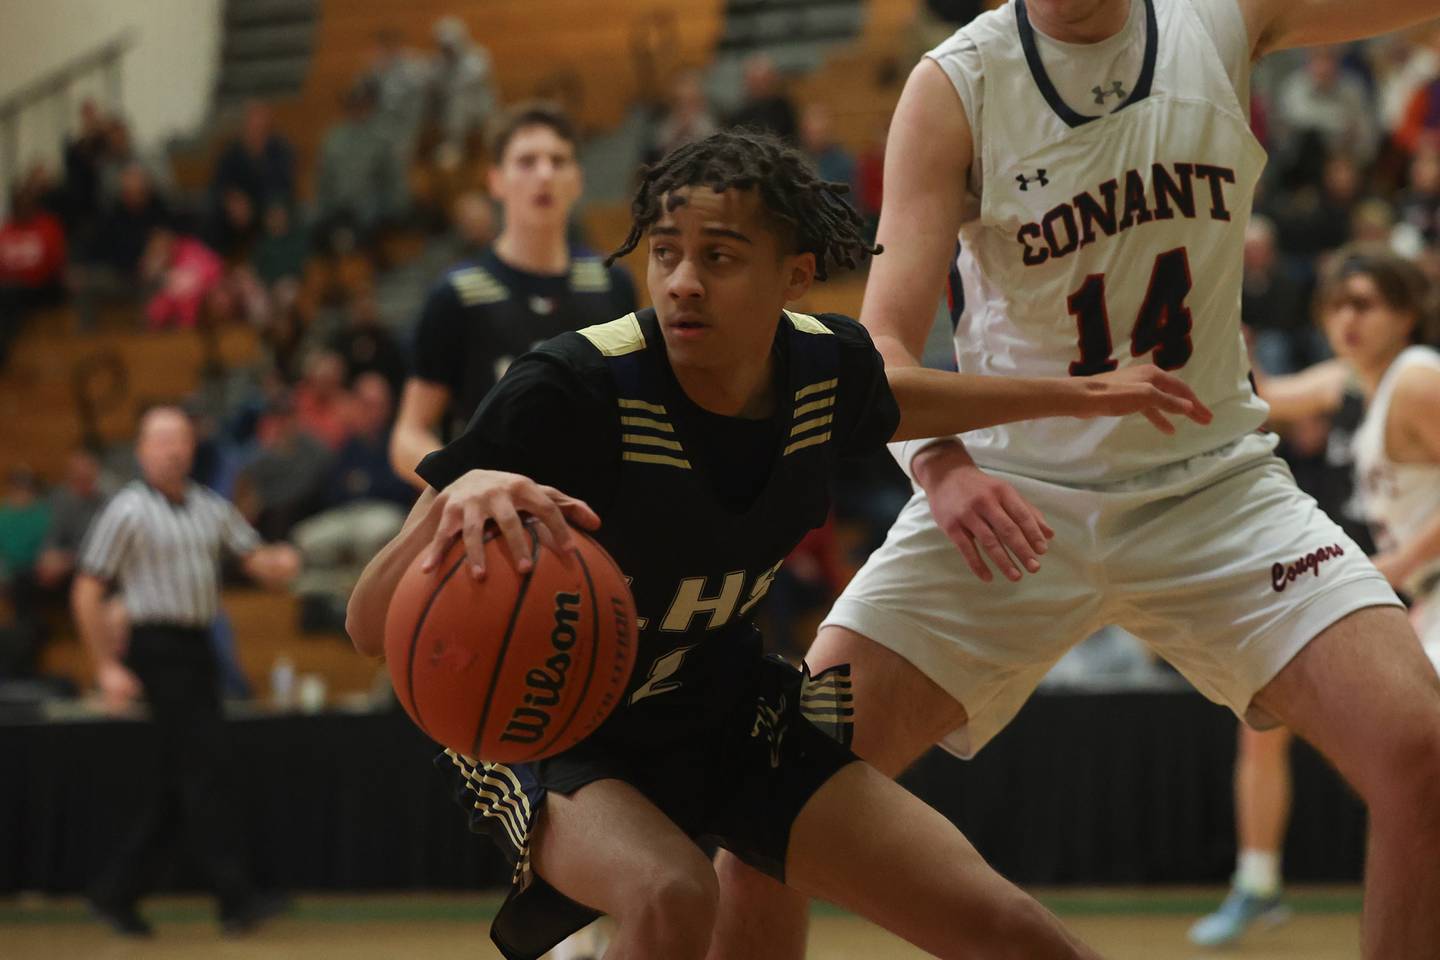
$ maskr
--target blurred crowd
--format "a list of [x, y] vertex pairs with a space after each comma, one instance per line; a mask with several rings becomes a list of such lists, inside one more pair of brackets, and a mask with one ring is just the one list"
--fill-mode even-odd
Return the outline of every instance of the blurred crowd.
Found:
[[[148, 330], [250, 324], [264, 347], [261, 363], [210, 382], [188, 403], [200, 440], [193, 477], [232, 499], [267, 540], [291, 539], [304, 553], [306, 573], [298, 583], [303, 624], [333, 631], [341, 625], [346, 594], [361, 566], [398, 529], [415, 494], [389, 463], [389, 437], [411, 365], [412, 316], [382, 316], [375, 285], [398, 260], [394, 238], [421, 238], [438, 273], [483, 251], [496, 233], [498, 212], [485, 193], [483, 130], [501, 106], [488, 54], [457, 18], [435, 23], [429, 49], [411, 49], [390, 33], [375, 36], [369, 65], [348, 88], [306, 177], [269, 104], [247, 103], [234, 136], [219, 147], [204, 191], [181, 191], [166, 155], [138, 148], [122, 115], [87, 100], [64, 150], [63, 169], [32, 168], [16, 182], [0, 235], [0, 377], [10, 346], [28, 323], [63, 315], [81, 336], [119, 316]], [[1356, 239], [1388, 244], [1440, 280], [1440, 32], [1281, 55], [1256, 72], [1251, 126], [1272, 157], [1245, 240], [1243, 316], [1256, 365], [1271, 375], [1295, 371], [1329, 356], [1311, 316], [1316, 280], [1329, 253]], [[881, 203], [883, 129], [859, 145], [838, 135], [834, 103], [796, 101], [787, 75], [762, 53], [745, 62], [741, 95], [722, 110], [703, 73], [676, 70], [643, 107], [638, 165], [727, 124], [768, 129], [804, 148], [827, 179], [849, 184], [856, 207], [874, 223]], [[76, 450], [62, 480], [47, 491], [29, 470], [12, 470], [0, 498], [0, 579], [14, 614], [0, 644], [0, 678], [28, 672], [45, 631], [45, 603], [59, 603], [85, 526], [111, 488], [134, 473], [123, 452]], [[838, 495], [841, 522], [804, 543], [776, 588], [771, 610], [779, 634], [802, 644], [810, 621], [879, 539], [909, 490], [889, 462], [862, 465]], [[929, 3], [916, 35], [940, 36], [979, 10], [980, 3]], [[1286, 454], [1296, 463], [1322, 460], [1329, 429], [1319, 422], [1285, 435]]]

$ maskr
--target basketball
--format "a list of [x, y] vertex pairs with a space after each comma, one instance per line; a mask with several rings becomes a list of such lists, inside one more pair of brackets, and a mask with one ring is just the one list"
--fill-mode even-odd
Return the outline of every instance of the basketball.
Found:
[[543, 548], [529, 524], [532, 571], [519, 575], [498, 532], [492, 527], [485, 535], [485, 579], [477, 581], [470, 575], [463, 543], [457, 540], [434, 571], [422, 573], [418, 560], [405, 572], [390, 603], [385, 630], [386, 655], [396, 695], [413, 721], [435, 741], [466, 756], [503, 763], [537, 760], [569, 749], [592, 733], [619, 704], [633, 668], [636, 652], [636, 611], [626, 580], [606, 550], [580, 530], [571, 530], [575, 544], [568, 566], [555, 552]]

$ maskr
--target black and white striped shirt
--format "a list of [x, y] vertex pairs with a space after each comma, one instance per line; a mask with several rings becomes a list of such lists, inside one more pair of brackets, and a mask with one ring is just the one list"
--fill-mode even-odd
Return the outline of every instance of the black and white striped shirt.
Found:
[[174, 502], [142, 480], [135, 480], [118, 492], [95, 520], [82, 543], [78, 567], [82, 572], [119, 584], [132, 623], [208, 627], [218, 611], [221, 547], [240, 557], [260, 547], [260, 537], [231, 503], [203, 485], [188, 484], [182, 502]]

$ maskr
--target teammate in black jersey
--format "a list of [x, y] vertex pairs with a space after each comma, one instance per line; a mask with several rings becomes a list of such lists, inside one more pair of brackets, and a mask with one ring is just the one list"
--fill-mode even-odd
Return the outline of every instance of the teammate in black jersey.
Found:
[[506, 958], [533, 958], [602, 912], [619, 922], [607, 957], [700, 959], [708, 948], [718, 895], [715, 873], [696, 841], [714, 842], [779, 880], [863, 915], [938, 956], [1092, 957], [1038, 904], [992, 871], [949, 822], [846, 749], [848, 681], [844, 667], [813, 678], [764, 655], [751, 618], [781, 560], [827, 514], [829, 485], [846, 457], [872, 451], [888, 440], [945, 434], [1028, 417], [1143, 414], [1167, 429], [1166, 413], [1209, 418], [1185, 385], [1151, 367], [1083, 379], [994, 379], [912, 368], [888, 373], [863, 328], [850, 318], [783, 311], [834, 263], [852, 263], [867, 252], [859, 217], [799, 155], [768, 136], [726, 132], [680, 149], [646, 172], [634, 205], [635, 225], [621, 253], [649, 237], [648, 283], [656, 308], [553, 339], [514, 364], [477, 412], [465, 434], [420, 464], [428, 488], [401, 533], [370, 565], [351, 599], [348, 628], [361, 652], [380, 653], [387, 602], [402, 572], [417, 557], [432, 568], [455, 537], [463, 537], [477, 577], [483, 577], [482, 531], [496, 522], [522, 571], [529, 567], [522, 515], [533, 516], [541, 539], [551, 548], [569, 545], [567, 520], [592, 531], [632, 579], [641, 625], [639, 658], [623, 705], [590, 739], [556, 758], [508, 767], [452, 756], [474, 827], [492, 834], [516, 863], [516, 886], [493, 924], [492, 936]]
[[559, 333], [611, 320], [635, 308], [635, 292], [628, 271], [570, 244], [566, 236], [570, 216], [582, 192], [582, 172], [576, 156], [576, 134], [568, 115], [551, 106], [536, 101], [511, 108], [494, 129], [490, 144], [489, 190], [503, 208], [503, 232], [475, 261], [451, 269], [429, 294], [415, 333], [414, 367], [404, 389], [391, 442], [391, 461], [400, 475], [420, 482], [413, 471], [421, 458], [458, 433], [512, 360]]

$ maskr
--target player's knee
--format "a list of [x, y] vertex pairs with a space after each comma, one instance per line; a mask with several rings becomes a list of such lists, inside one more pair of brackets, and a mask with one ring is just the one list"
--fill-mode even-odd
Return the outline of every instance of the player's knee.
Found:
[[968, 957], [978, 953], [1008, 960], [1035, 960], [1041, 956], [1049, 960], [1091, 960], [1096, 956], [1080, 945], [1067, 943], [1054, 916], [1036, 900], [1017, 891], [1003, 908], [989, 911], [983, 921], [983, 929], [976, 929], [979, 938], [974, 952], [961, 951], [957, 956]]
[[629, 915], [619, 918], [622, 924], [631, 927], [639, 940], [646, 944], [646, 955], [678, 958], [703, 958], [707, 951], [716, 921], [718, 901], [718, 884], [712, 870], [668, 873], [647, 884]]
[[1440, 718], [1415, 725], [1396, 736], [1385, 750], [1385, 769], [1377, 772], [1368, 788], [1362, 786], [1361, 791], [1376, 816], [1400, 816], [1416, 827], [1427, 828], [1440, 838]]

